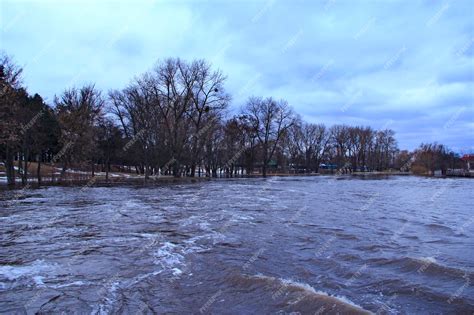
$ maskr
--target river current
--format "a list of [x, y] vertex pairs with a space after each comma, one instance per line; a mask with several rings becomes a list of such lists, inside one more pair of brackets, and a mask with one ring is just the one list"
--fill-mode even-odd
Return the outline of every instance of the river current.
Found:
[[438, 179], [407, 176], [364, 179], [349, 177], [314, 176], [216, 180], [183, 185], [100, 187], [51, 187], [18, 191], [0, 190], [0, 313], [28, 314], [74, 313], [79, 314], [304, 314], [361, 314], [368, 313], [391, 314], [474, 314], [474, 232], [473, 181], [469, 179]]

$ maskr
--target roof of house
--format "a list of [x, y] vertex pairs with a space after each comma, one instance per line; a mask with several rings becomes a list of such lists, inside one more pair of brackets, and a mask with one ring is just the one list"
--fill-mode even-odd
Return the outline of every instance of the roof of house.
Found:
[[465, 154], [460, 158], [463, 160], [467, 162], [468, 161], [472, 162], [473, 160], [474, 162], [474, 154]]

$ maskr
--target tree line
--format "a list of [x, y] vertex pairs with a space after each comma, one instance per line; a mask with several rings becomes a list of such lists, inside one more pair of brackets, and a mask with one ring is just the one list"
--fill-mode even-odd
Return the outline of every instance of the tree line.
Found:
[[[22, 69], [3, 53], [0, 58], [0, 153], [9, 185], [14, 183], [18, 172], [24, 185], [34, 175], [40, 184], [42, 180], [41, 166], [46, 163], [60, 168], [60, 179], [71, 169], [87, 169], [93, 177], [97, 171], [105, 172], [107, 181], [112, 168], [126, 169], [147, 178], [158, 175], [217, 177], [223, 174], [230, 176], [258, 173], [265, 176], [269, 173], [307, 173], [324, 171], [380, 171], [414, 166], [432, 168], [440, 165], [423, 165], [424, 158], [413, 163], [413, 157], [422, 155], [399, 150], [393, 129], [375, 130], [368, 126], [326, 125], [305, 122], [286, 101], [272, 98], [251, 97], [237, 114], [230, 115], [231, 96], [225, 89], [226, 76], [202, 59], [189, 62], [174, 58], [160, 61], [149, 71], [136, 77], [124, 88], [102, 92], [93, 84], [68, 88], [54, 98], [53, 104], [47, 104], [39, 94], [29, 95], [22, 82]], [[35, 174], [28, 174], [28, 167], [33, 162], [36, 166]], [[442, 154], [452, 155], [443, 145]], [[419, 150], [428, 151], [422, 145]]]

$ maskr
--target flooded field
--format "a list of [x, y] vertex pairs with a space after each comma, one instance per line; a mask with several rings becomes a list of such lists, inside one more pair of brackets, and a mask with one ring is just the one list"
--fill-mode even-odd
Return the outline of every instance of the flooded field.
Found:
[[158, 187], [131, 187], [95, 188], [53, 187], [25, 191], [24, 197], [17, 199], [17, 191], [0, 191], [0, 237], [2, 245], [0, 253], [0, 312], [5, 313], [51, 313], [106, 314], [110, 313], [159, 314], [221, 313], [226, 314], [287, 314], [298, 311], [302, 314], [351, 313], [369, 312], [386, 314], [433, 313], [470, 314], [474, 311], [474, 244], [473, 181], [468, 179], [435, 179], [412, 177], [393, 177], [381, 179], [356, 179], [319, 176], [258, 179], [234, 179]]

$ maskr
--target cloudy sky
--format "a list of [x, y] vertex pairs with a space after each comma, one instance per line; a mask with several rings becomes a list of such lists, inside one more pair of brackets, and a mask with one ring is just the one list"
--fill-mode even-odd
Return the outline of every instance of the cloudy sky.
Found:
[[404, 0], [399, 1], [387, 0], [297, 0], [159, 1], [70, 1], [46, 0], [40, 1], [0, 0], [0, 49], [13, 56], [16, 62], [24, 67], [24, 81], [30, 93], [39, 93], [50, 102], [67, 87], [93, 82], [103, 90], [124, 87], [133, 77], [150, 69], [157, 60], [169, 57], [180, 57], [188, 60], [205, 58], [228, 76], [227, 89], [233, 96], [232, 108], [238, 110], [250, 95], [269, 96], [286, 99], [303, 118], [311, 122], [333, 124], [370, 125], [375, 128], [395, 129], [401, 149], [413, 149], [422, 142], [438, 141], [459, 152], [474, 151], [474, 1]]

